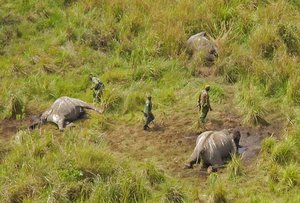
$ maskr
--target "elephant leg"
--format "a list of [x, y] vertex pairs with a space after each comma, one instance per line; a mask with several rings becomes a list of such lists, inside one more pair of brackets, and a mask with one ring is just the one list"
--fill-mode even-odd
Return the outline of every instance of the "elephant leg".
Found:
[[224, 163], [220, 155], [215, 156], [211, 161], [210, 160], [212, 168], [215, 169], [222, 167], [223, 163]]
[[207, 106], [205, 107], [203, 107], [201, 112], [200, 119], [201, 123], [204, 124], [205, 123], [205, 119], [207, 116], [209, 109]]
[[66, 128], [69, 128], [77, 126], [72, 122], [67, 122], [66, 124]]
[[59, 120], [57, 124], [60, 131], [63, 131], [65, 127], [65, 119], [63, 118]]
[[196, 155], [193, 153], [190, 158], [185, 165], [185, 168], [193, 168], [193, 165], [196, 164], [200, 163], [201, 161], [201, 157], [198, 155]]

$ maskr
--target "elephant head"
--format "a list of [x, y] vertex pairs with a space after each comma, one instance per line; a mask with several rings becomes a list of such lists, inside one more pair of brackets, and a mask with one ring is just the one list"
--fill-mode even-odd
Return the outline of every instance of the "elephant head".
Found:
[[34, 116], [29, 119], [29, 123], [28, 128], [32, 130], [41, 125], [42, 123], [41, 119], [41, 115], [37, 116]]

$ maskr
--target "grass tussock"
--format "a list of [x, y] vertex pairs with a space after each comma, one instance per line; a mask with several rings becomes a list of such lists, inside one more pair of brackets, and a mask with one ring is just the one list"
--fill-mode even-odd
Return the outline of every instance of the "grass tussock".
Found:
[[282, 142], [277, 144], [273, 149], [271, 153], [272, 157], [272, 159], [276, 162], [280, 164], [285, 164], [289, 163], [294, 160], [295, 160], [296, 156], [296, 153], [293, 141], [289, 140], [286, 140]]
[[224, 203], [228, 202], [227, 198], [226, 197], [226, 191], [224, 188], [224, 186], [222, 182], [221, 184], [220, 178], [217, 173], [212, 173], [208, 178], [209, 187], [210, 199], [209, 201], [211, 202], [218, 203]]
[[243, 173], [243, 166], [241, 161], [241, 157], [237, 155], [233, 155], [235, 156], [232, 156], [231, 160], [227, 166], [229, 173], [231, 178], [235, 178], [243, 175], [244, 171]]

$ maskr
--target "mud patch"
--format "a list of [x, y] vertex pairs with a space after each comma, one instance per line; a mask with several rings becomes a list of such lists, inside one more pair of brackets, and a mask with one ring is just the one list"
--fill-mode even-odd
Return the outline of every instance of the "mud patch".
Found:
[[30, 123], [30, 119], [29, 117], [27, 118], [18, 120], [10, 119], [5, 119], [1, 121], [0, 122], [0, 139], [8, 140], [8, 139], [16, 133], [19, 131], [17, 130], [27, 129]]

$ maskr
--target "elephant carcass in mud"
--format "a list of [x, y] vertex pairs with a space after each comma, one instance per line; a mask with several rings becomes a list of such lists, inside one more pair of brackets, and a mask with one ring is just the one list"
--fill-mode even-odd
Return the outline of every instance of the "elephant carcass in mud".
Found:
[[206, 38], [206, 34], [205, 32], [201, 32], [199, 33], [194, 35], [190, 37], [187, 41], [187, 49], [190, 55], [194, 56], [196, 54], [202, 54], [204, 57], [208, 62], [212, 62], [215, 61], [218, 56], [218, 51], [216, 45], [211, 41]]
[[59, 98], [52, 104], [50, 108], [45, 111], [38, 119], [33, 120], [30, 126], [30, 128], [34, 128], [37, 124], [44, 124], [47, 122], [52, 122], [58, 125], [59, 130], [63, 130], [65, 127], [69, 127], [73, 125], [75, 125], [71, 122], [74, 121], [80, 118], [85, 115], [85, 109], [88, 109], [93, 110], [99, 113], [103, 112], [83, 101], [78, 99], [65, 96]]
[[240, 138], [241, 136], [239, 131], [235, 131], [226, 129], [219, 131], [208, 131], [201, 133], [198, 137], [196, 142], [196, 146], [191, 156], [186, 165], [187, 168], [192, 168], [194, 164], [198, 163], [202, 160], [205, 167], [211, 166], [214, 168], [222, 167], [228, 158], [233, 154], [238, 152]]

